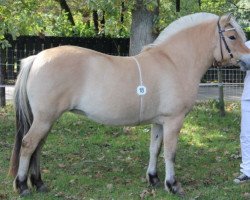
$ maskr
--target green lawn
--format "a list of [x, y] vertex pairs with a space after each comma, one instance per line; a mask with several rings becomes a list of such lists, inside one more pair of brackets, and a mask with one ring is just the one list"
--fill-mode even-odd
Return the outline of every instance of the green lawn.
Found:
[[[128, 129], [121, 127], [110, 127], [94, 123], [81, 116], [68, 113], [62, 116], [54, 126], [49, 135], [42, 154], [42, 165], [43, 177], [51, 192], [44, 194], [33, 192], [31, 196], [23, 199], [49, 200], [54, 199], [139, 199], [180, 199], [164, 191], [163, 185], [157, 188], [148, 187], [145, 177], [149, 155], [148, 150], [150, 134], [150, 126], [144, 126]], [[227, 200], [250, 199], [250, 184], [236, 185], [232, 182], [234, 178], [238, 174], [240, 161], [239, 154], [240, 107], [238, 103], [226, 103], [227, 115], [223, 118], [219, 117], [215, 102], [209, 102], [196, 105], [185, 121], [179, 141], [176, 162], [176, 174], [186, 193], [186, 199], [209, 199]], [[18, 195], [12, 191], [12, 178], [7, 176], [8, 167], [14, 135], [14, 115], [12, 105], [0, 110], [0, 199], [19, 199]], [[159, 174], [162, 182], [164, 179], [164, 163], [161, 153], [159, 161]]]

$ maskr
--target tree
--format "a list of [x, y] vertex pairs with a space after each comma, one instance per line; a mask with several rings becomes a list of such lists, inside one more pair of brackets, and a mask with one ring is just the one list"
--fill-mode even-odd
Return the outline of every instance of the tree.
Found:
[[75, 26], [75, 23], [70, 9], [66, 1], [67, 0], [56, 0], [60, 5], [61, 7], [65, 12], [69, 21], [72, 25], [73, 26]]
[[129, 54], [131, 55], [135, 55], [139, 53], [141, 51], [142, 47], [148, 44], [153, 42], [157, 36], [157, 33], [154, 31], [155, 23], [159, 15], [159, 0], [154, 0], [149, 3], [147, 1], [143, 0], [136, 0], [134, 5], [135, 9], [132, 10], [132, 19], [131, 30], [130, 43], [130, 47]]
[[8, 43], [5, 37], [6, 34], [11, 34], [14, 38], [20, 35], [71, 36], [78, 36], [82, 37], [97, 36], [104, 34], [110, 37], [129, 37], [131, 32], [131, 46], [138, 45], [137, 54], [142, 46], [153, 41], [159, 31], [164, 29], [169, 23], [182, 16], [196, 12], [211, 12], [220, 15], [229, 12], [233, 12], [243, 26], [250, 31], [250, 26], [249, 19], [250, 15], [249, 0], [178, 0], [172, 1], [168, 0], [164, 1], [154, 0], [83, 0], [45, 0], [41, 1], [31, 0], [0, 0], [0, 45], [6, 47]]

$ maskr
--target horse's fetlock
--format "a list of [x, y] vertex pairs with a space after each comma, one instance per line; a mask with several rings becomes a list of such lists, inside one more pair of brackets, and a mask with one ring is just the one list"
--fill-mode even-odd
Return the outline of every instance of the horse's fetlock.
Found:
[[37, 174], [32, 174], [29, 176], [29, 180], [31, 184], [34, 188], [34, 185], [38, 191], [42, 190], [44, 190], [40, 188], [45, 188], [45, 186], [41, 178], [41, 173]]
[[158, 186], [160, 182], [160, 180], [157, 173], [153, 174], [148, 173], [148, 181], [150, 185], [154, 186]]
[[180, 182], [179, 182], [174, 179], [175, 180], [169, 181], [168, 179], [165, 183], [165, 187], [167, 191], [173, 193], [173, 194], [177, 194], [182, 197], [184, 196], [184, 191], [181, 186]]
[[20, 196], [25, 196], [29, 194], [30, 193], [29, 190], [27, 183], [27, 178], [23, 178], [25, 179], [21, 181], [18, 176], [17, 176], [14, 181], [13, 184], [14, 190], [20, 194]]

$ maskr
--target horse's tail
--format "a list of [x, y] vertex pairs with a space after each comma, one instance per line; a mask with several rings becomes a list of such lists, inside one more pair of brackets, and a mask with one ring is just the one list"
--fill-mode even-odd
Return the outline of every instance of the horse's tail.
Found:
[[31, 56], [21, 61], [21, 70], [19, 74], [18, 78], [16, 82], [14, 96], [14, 104], [16, 116], [16, 132], [15, 141], [14, 145], [10, 162], [9, 175], [16, 176], [18, 170], [19, 164], [20, 151], [23, 137], [28, 131], [33, 121], [33, 116], [32, 111], [30, 107], [28, 98], [27, 93], [27, 82], [29, 75], [30, 70], [36, 57], [37, 56]]

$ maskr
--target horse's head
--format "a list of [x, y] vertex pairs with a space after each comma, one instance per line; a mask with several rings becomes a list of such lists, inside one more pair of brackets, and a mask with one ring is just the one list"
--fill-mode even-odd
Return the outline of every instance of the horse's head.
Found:
[[232, 16], [229, 14], [230, 15], [225, 15], [219, 18], [217, 23], [216, 34], [217, 35], [218, 35], [216, 42], [216, 47], [214, 53], [215, 60], [220, 64], [218, 65], [236, 65], [240, 64], [240, 66], [245, 68], [250, 69], [250, 49], [245, 45], [246, 39], [245, 35], [243, 31]]

